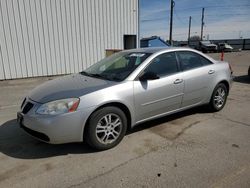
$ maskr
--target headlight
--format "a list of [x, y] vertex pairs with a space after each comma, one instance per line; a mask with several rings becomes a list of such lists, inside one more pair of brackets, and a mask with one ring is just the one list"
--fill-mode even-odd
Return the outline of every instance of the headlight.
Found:
[[36, 112], [39, 114], [45, 114], [54, 115], [71, 112], [77, 111], [76, 110], [80, 101], [80, 99], [78, 98], [70, 98], [66, 99], [58, 100], [46, 103], [39, 107]]

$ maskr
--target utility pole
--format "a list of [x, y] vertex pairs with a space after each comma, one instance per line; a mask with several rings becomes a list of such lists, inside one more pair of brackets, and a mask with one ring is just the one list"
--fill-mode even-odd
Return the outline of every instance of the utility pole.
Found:
[[136, 44], [137, 48], [140, 48], [140, 44], [141, 46], [140, 41], [140, 36], [141, 38], [140, 33], [140, 18], [141, 20], [140, 15], [140, 10], [141, 4], [140, 0], [138, 0], [137, 3], [138, 3], [137, 8], [138, 6], [137, 13], [138, 18], [137, 23], [137, 28], [138, 32], [137, 39], [137, 46]]
[[192, 17], [190, 15], [189, 20], [189, 24], [188, 37], [188, 44], [189, 46], [190, 39], [190, 35], [191, 25], [191, 21]]
[[202, 8], [202, 13], [201, 26], [201, 40], [203, 40], [203, 34], [204, 20], [204, 12], [205, 8]]
[[173, 0], [170, 0], [170, 27], [169, 42], [171, 46], [172, 44], [172, 32], [173, 18], [173, 10], [174, 4], [175, 4]]

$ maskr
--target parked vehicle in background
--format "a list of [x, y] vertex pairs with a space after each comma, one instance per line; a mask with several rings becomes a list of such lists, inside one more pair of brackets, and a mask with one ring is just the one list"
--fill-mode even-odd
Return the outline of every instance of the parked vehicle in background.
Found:
[[198, 51], [188, 48], [146, 48], [142, 49], [136, 49], [119, 52], [112, 55], [91, 66], [82, 72], [55, 79], [41, 85], [32, 90], [22, 103], [20, 111], [17, 115], [18, 122], [24, 130], [33, 136], [45, 142], [57, 144], [62, 143], [86, 141], [89, 145], [99, 150], [103, 150], [111, 148], [117, 145], [123, 138], [128, 128], [132, 128], [140, 123], [201, 105], [208, 105], [212, 111], [220, 111], [225, 105], [229, 91], [232, 77], [230, 67], [227, 62], [217, 61]]
[[188, 47], [189, 46], [191, 48], [198, 50], [199, 50], [199, 41], [189, 41]]
[[154, 47], [169, 47], [170, 45], [162, 39], [160, 37], [156, 36], [151, 36], [153, 37], [143, 38], [140, 40], [140, 46], [141, 48]]
[[218, 48], [217, 45], [212, 43], [212, 42], [208, 40], [206, 41], [200, 41], [199, 44], [199, 50], [205, 53], [210, 52], [217, 52]]
[[222, 52], [232, 52], [233, 51], [233, 47], [230, 45], [226, 43], [218, 43], [218, 51], [220, 52], [224, 51]]

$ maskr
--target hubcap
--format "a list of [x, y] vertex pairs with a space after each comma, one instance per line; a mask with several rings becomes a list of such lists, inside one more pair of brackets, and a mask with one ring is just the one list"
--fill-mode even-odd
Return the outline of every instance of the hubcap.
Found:
[[96, 129], [96, 136], [99, 142], [103, 143], [104, 144], [109, 144], [114, 142], [115, 141], [116, 141], [120, 134], [122, 129], [122, 122], [119, 116], [115, 114], [108, 114], [104, 116], [98, 121]]
[[216, 92], [215, 96], [214, 97], [214, 103], [215, 105], [218, 109], [221, 108], [224, 104], [226, 96], [226, 93], [224, 89], [220, 87], [219, 87]]

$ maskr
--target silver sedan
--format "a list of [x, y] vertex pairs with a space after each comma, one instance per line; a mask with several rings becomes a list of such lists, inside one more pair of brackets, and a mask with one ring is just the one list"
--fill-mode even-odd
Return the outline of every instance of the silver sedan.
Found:
[[230, 89], [232, 77], [232, 71], [230, 65], [226, 62], [217, 61], [195, 50], [187, 48], [147, 48], [122, 51], [100, 61], [81, 72], [56, 79], [43, 84], [32, 90], [24, 100], [21, 106], [21, 111], [17, 113], [18, 121], [23, 129], [28, 133], [36, 138], [45, 142], [54, 144], [86, 141], [91, 146], [99, 150], [103, 150], [111, 148], [117, 145], [123, 138], [126, 133], [127, 129], [135, 126], [140, 123], [201, 105], [207, 105], [213, 111], [220, 111], [224, 106]]

